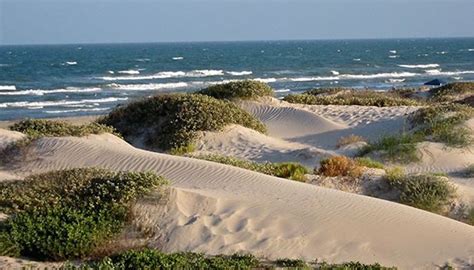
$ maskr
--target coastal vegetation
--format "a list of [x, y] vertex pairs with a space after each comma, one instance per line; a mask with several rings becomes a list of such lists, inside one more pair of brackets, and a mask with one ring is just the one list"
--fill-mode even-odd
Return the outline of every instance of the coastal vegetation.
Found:
[[95, 249], [105, 244], [122, 230], [128, 221], [130, 208], [135, 200], [152, 191], [163, 187], [168, 183], [165, 179], [150, 172], [114, 172], [102, 169], [90, 168], [60, 170], [29, 176], [20, 181], [6, 181], [0, 183], [0, 211], [9, 215], [7, 219], [0, 223], [0, 255], [7, 256], [26, 256], [40, 260], [61, 260], [87, 257], [92, 255]]
[[339, 176], [348, 176], [356, 178], [361, 176], [363, 172], [363, 168], [359, 163], [348, 157], [344, 156], [334, 156], [329, 158], [321, 160], [319, 168], [315, 169], [315, 173], [320, 175], [332, 177]]
[[339, 88], [319, 88], [317, 89], [310, 90], [300, 94], [291, 94], [286, 96], [283, 100], [292, 103], [297, 103], [311, 105], [349, 105], [372, 106], [382, 107], [399, 106], [416, 106], [424, 104], [420, 100], [405, 97], [400, 95], [396, 92], [381, 92], [366, 90], [362, 90]]
[[79, 137], [86, 136], [92, 134], [111, 133], [120, 136], [113, 127], [108, 126], [101, 124], [93, 122], [81, 125], [75, 125], [68, 123], [64, 121], [48, 120], [44, 119], [28, 119], [26, 120], [20, 121], [10, 126], [10, 130], [19, 132], [23, 133], [32, 139], [43, 137], [53, 137], [74, 136]]
[[461, 101], [466, 98], [474, 94], [474, 82], [456, 82], [454, 83], [450, 83], [440, 87], [434, 88], [429, 91], [430, 97], [433, 101], [440, 102], [444, 102]]
[[210, 154], [206, 155], [201, 155], [191, 156], [191, 157], [224, 164], [258, 172], [282, 178], [299, 181], [305, 181], [306, 179], [305, 174], [309, 173], [308, 169], [302, 165], [297, 163], [290, 162], [278, 163], [267, 162], [261, 163], [240, 159], [233, 157], [214, 154]]
[[254, 99], [265, 96], [273, 96], [274, 94], [273, 90], [268, 84], [261, 82], [253, 80], [245, 80], [243, 81], [238, 81], [220, 84], [213, 85], [199, 91], [197, 93], [204, 95], [210, 96], [219, 99], [226, 99], [230, 100], [237, 99], [249, 100]]
[[366, 142], [366, 140], [362, 137], [357, 135], [351, 134], [351, 135], [340, 137], [336, 145], [337, 148], [341, 148], [345, 146], [360, 142]]
[[396, 192], [396, 201], [421, 209], [441, 214], [447, 212], [448, 208], [452, 201], [456, 196], [456, 190], [453, 185], [449, 183], [448, 179], [445, 177], [432, 174], [418, 174], [406, 175], [401, 168], [395, 168], [388, 171], [385, 178], [390, 188], [391, 189]]
[[230, 124], [238, 124], [253, 129], [262, 133], [266, 133], [266, 127], [258, 120], [248, 113], [229, 101], [216, 99], [212, 97], [199, 94], [165, 94], [155, 96], [131, 103], [125, 106], [117, 108], [106, 116], [100, 119], [99, 123], [112, 126], [122, 134], [126, 140], [131, 141], [141, 138], [147, 146], [158, 148], [165, 151], [171, 151], [175, 153], [183, 153], [190, 150], [200, 131], [218, 131]]

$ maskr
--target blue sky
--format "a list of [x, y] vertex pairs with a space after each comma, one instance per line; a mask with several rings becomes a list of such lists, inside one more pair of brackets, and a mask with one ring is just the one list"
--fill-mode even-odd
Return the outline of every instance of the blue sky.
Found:
[[474, 0], [331, 0], [207, 0], [176, 0], [172, 1], [160, 0], [153, 1], [134, 0], [0, 0], [0, 44], [100, 43], [117, 42], [211, 41], [297, 39], [338, 39], [371, 38], [432, 37], [474, 37]]

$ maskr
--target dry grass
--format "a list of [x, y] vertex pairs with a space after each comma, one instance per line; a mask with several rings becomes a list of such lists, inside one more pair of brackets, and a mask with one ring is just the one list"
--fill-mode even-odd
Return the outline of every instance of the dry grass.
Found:
[[315, 173], [323, 175], [333, 177], [337, 176], [341, 176], [360, 177], [363, 172], [363, 168], [357, 164], [354, 160], [345, 156], [336, 156], [326, 159], [322, 160], [320, 163], [320, 168]]
[[366, 140], [361, 136], [360, 136], [352, 134], [350, 135], [341, 137], [338, 141], [336, 145], [337, 148], [339, 148], [352, 144], [359, 142], [366, 142]]

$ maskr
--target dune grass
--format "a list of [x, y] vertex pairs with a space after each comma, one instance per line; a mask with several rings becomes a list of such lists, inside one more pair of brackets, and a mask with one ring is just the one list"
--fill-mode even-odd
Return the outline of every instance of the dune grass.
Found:
[[177, 153], [182, 153], [189, 150], [196, 139], [199, 131], [218, 131], [230, 124], [238, 124], [255, 130], [263, 133], [267, 132], [265, 126], [258, 120], [248, 113], [229, 101], [219, 100], [208, 96], [197, 94], [164, 94], [140, 100], [114, 110], [108, 115], [99, 120], [100, 123], [112, 126], [118, 130], [128, 141], [132, 141], [137, 138], [143, 138], [147, 146], [158, 148], [165, 151], [171, 151]]
[[288, 162], [282, 163], [274, 163], [270, 162], [260, 163], [247, 160], [240, 159], [233, 157], [217, 155], [218, 154], [210, 154], [206, 155], [201, 155], [191, 156], [191, 157], [233, 166], [262, 173], [282, 178], [299, 181], [306, 181], [305, 173], [306, 174], [310, 172], [302, 164]]
[[431, 89], [429, 93], [430, 93], [431, 99], [438, 102], [454, 101], [460, 98], [464, 98], [468, 95], [474, 94], [474, 82], [457, 82], [453, 83], [450, 83], [443, 86]]
[[387, 136], [383, 137], [377, 141], [369, 143], [368, 145], [361, 149], [358, 155], [360, 156], [364, 156], [370, 153], [374, 153], [378, 156], [385, 161], [398, 163], [405, 164], [413, 162], [416, 162], [420, 160], [417, 149], [417, 143], [423, 141], [422, 136], [412, 134], [408, 133], [404, 133], [397, 136], [398, 135]]
[[415, 106], [420, 105], [423, 103], [417, 100], [400, 96], [391, 92], [379, 92], [367, 90], [361, 90], [337, 88], [331, 88], [327, 89], [321, 88], [319, 89], [314, 89], [301, 94], [291, 94], [286, 96], [284, 100], [291, 103], [296, 103], [312, 105], [348, 105], [371, 106], [383, 107], [398, 106]]
[[0, 224], [0, 255], [13, 256], [27, 256], [40, 260], [61, 260], [87, 257], [97, 248], [122, 230], [129, 218], [129, 207], [136, 199], [151, 191], [167, 184], [166, 180], [152, 173], [114, 172], [101, 169], [86, 168], [82, 169], [62, 170], [29, 176], [25, 180], [0, 182], [0, 211], [10, 215], [8, 219]]
[[336, 145], [337, 148], [339, 148], [356, 143], [361, 142], [366, 142], [366, 140], [362, 137], [357, 135], [351, 134], [351, 135], [340, 137]]
[[471, 136], [472, 131], [466, 127], [461, 125], [466, 121], [473, 117], [474, 117], [474, 109], [468, 106], [459, 104], [450, 103], [448, 104], [440, 104], [422, 108], [411, 114], [409, 118], [410, 123], [415, 132], [429, 140], [436, 142], [441, 142], [453, 147], [465, 147], [471, 144], [473, 140]]
[[386, 179], [391, 189], [397, 192], [397, 201], [417, 208], [440, 214], [445, 213], [452, 201], [456, 196], [456, 189], [448, 181], [446, 177], [439, 176], [432, 174], [419, 174], [407, 175], [398, 167], [387, 172]]
[[273, 96], [274, 94], [273, 89], [267, 84], [262, 82], [250, 80], [245, 80], [243, 81], [238, 81], [221, 84], [218, 84], [210, 86], [197, 92], [199, 94], [205, 95], [213, 97], [217, 99], [226, 99], [230, 100], [237, 99], [250, 100], [265, 96]]
[[354, 159], [357, 164], [357, 165], [369, 168], [382, 169], [386, 168], [385, 167], [383, 163], [379, 162], [374, 160], [369, 157], [357, 157]]

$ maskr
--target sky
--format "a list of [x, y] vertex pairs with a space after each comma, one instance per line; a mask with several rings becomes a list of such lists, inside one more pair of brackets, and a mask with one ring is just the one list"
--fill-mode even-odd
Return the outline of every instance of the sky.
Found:
[[129, 0], [0, 0], [0, 45], [11, 44], [52, 44], [142, 42], [207, 41], [268, 40], [317, 39], [401, 38], [426, 37], [474, 37], [474, 0], [286, 0]]

